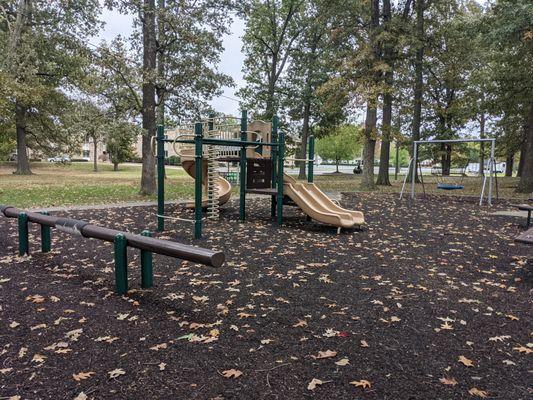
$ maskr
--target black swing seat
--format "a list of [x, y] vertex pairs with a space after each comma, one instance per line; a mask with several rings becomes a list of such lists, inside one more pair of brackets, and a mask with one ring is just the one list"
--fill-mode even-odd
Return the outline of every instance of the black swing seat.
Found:
[[457, 184], [439, 183], [437, 185], [437, 189], [448, 190], [459, 190], [464, 189], [464, 185]]

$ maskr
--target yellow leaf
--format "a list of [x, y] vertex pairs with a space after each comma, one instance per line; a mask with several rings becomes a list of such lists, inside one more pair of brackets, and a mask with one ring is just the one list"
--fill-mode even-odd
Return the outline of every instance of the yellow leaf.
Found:
[[234, 369], [230, 369], [222, 372], [222, 375], [226, 378], [231, 378], [235, 379], [239, 377], [243, 374], [241, 371]]
[[330, 381], [323, 381], [315, 378], [314, 377], [308, 385], [307, 388], [309, 390], [313, 390], [319, 385], [321, 385], [325, 383], [332, 382]]
[[292, 325], [292, 327], [304, 327], [308, 325], [307, 321], [303, 320], [298, 320], [298, 322], [297, 323]]
[[366, 388], [370, 388], [371, 386], [371, 382], [367, 380], [360, 380], [358, 381], [353, 381], [349, 382], [350, 384], [355, 386], [357, 387]]
[[519, 318], [511, 314], [506, 314], [506, 317], [512, 321], [518, 321], [519, 319]]
[[72, 375], [75, 381], [79, 381], [88, 379], [93, 375], [95, 375], [95, 372], [91, 371], [89, 372], [81, 372], [77, 374], [74, 374]]

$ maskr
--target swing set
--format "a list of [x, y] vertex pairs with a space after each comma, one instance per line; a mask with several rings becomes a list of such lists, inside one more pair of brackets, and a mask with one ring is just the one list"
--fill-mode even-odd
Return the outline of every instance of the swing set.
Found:
[[[491, 144], [490, 155], [487, 166], [488, 174], [484, 174], [479, 201], [479, 205], [482, 205], [488, 182], [487, 201], [487, 205], [492, 205], [493, 193], [493, 187], [495, 186], [497, 196], [498, 190], [495, 155], [495, 139], [491, 138], [485, 138], [483, 139], [461, 139], [439, 140], [421, 140], [413, 142], [413, 156], [409, 163], [408, 170], [404, 179], [400, 195], [400, 199], [402, 199], [408, 183], [408, 179], [410, 179], [410, 198], [414, 200], [416, 193], [415, 194], [417, 170], [424, 195], [426, 194], [421, 165], [418, 159], [419, 151], [420, 146], [431, 144], [442, 144], [446, 146], [450, 146], [454, 143], [482, 143], [487, 142]], [[444, 190], [461, 190], [465, 188], [464, 184], [464, 180], [469, 162], [468, 159], [465, 164], [460, 167], [458, 172], [454, 173], [455, 177], [450, 170], [448, 178], [444, 175], [442, 165], [440, 171], [434, 172], [432, 170], [432, 175], [436, 176], [437, 184], [437, 189]]]

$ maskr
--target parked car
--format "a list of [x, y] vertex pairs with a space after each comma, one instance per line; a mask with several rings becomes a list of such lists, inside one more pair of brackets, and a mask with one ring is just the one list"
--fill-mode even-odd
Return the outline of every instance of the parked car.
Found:
[[49, 158], [48, 157], [48, 162], [53, 163], [64, 163], [62, 164], [70, 163], [71, 161], [70, 157], [67, 155], [60, 155], [62, 156], [57, 156]]

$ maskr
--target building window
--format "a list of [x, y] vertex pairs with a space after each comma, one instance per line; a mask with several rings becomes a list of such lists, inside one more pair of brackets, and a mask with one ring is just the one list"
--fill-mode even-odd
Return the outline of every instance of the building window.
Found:
[[88, 150], [83, 150], [83, 154], [82, 152], [84, 158], [89, 158], [90, 156], [90, 151]]

